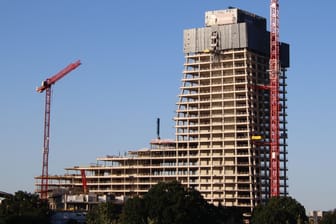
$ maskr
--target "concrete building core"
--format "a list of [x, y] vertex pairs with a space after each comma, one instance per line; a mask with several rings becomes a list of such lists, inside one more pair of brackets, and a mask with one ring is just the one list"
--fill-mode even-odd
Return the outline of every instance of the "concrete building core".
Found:
[[[184, 30], [184, 47], [185, 61], [175, 118], [175, 140], [155, 139], [150, 142], [150, 148], [130, 151], [124, 156], [106, 156], [98, 159], [95, 165], [66, 168], [69, 173], [61, 176], [49, 176], [49, 188], [65, 188], [82, 187], [82, 179], [81, 170], [85, 170], [87, 186], [90, 193], [103, 194], [112, 194], [118, 197], [130, 197], [144, 194], [153, 186], [159, 182], [177, 180], [187, 187], [197, 189], [209, 203], [217, 205], [241, 207], [247, 212], [251, 212], [255, 206], [268, 198], [270, 193], [269, 186], [269, 128], [270, 119], [269, 91], [266, 87], [269, 83], [269, 33], [266, 28], [266, 19], [234, 7], [224, 10], [205, 12], [205, 27]], [[280, 47], [281, 59], [280, 90], [280, 156], [281, 169], [280, 176], [281, 182], [280, 187], [281, 195], [287, 195], [287, 168], [286, 85], [286, 69], [289, 65], [289, 45], [281, 42]], [[40, 186], [37, 182], [37, 192]]]

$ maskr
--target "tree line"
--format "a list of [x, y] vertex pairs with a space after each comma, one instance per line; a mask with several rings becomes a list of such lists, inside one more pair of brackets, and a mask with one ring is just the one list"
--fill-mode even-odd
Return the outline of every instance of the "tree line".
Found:
[[[89, 224], [204, 224], [208, 223], [215, 224], [236, 224], [243, 223], [243, 212], [240, 208], [217, 206], [208, 203], [197, 190], [183, 187], [178, 181], [164, 183], [159, 183], [151, 188], [143, 197], [136, 197], [128, 199], [122, 206], [111, 202], [101, 203], [88, 212], [86, 216], [86, 223]], [[2, 201], [0, 205], [0, 224], [49, 224], [52, 211], [49, 210], [48, 202], [39, 199], [37, 194], [26, 193], [22, 191], [18, 191], [11, 197]], [[305, 208], [297, 201], [290, 197], [273, 197], [266, 203], [258, 205], [254, 210], [250, 219], [251, 224], [301, 224], [308, 223], [308, 219], [306, 215]], [[336, 209], [325, 214], [320, 223], [323, 224], [336, 224]], [[69, 220], [68, 224], [77, 222], [74, 220]]]
[[[142, 197], [135, 197], [127, 200], [123, 208], [118, 211], [120, 211], [119, 215], [115, 215], [118, 210], [112, 203], [101, 204], [95, 209], [88, 213], [87, 218], [87, 224], [113, 223], [114, 224], [197, 224], [210, 223], [214, 224], [229, 223], [235, 224], [238, 223], [242, 223], [243, 219], [242, 213], [239, 208], [227, 208], [220, 206], [215, 206], [207, 202], [197, 190], [191, 189], [186, 189], [179, 183], [175, 181], [174, 182], [164, 183], [159, 183], [153, 187]], [[108, 210], [112, 212], [104, 212]]]

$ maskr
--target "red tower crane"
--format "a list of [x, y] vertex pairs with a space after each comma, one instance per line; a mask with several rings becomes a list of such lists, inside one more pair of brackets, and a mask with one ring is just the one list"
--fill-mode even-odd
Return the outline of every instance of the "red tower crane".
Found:
[[51, 86], [70, 72], [75, 69], [81, 64], [79, 60], [74, 63], [69, 64], [68, 66], [53, 76], [43, 81], [41, 86], [36, 88], [37, 92], [41, 93], [45, 91], [46, 92], [45, 99], [45, 108], [44, 131], [44, 135], [43, 156], [42, 169], [41, 184], [41, 188], [40, 195], [41, 199], [47, 199], [48, 195], [47, 196], [48, 190], [48, 162], [49, 150], [50, 128], [50, 115], [51, 93]]
[[279, 99], [279, 85], [280, 63], [279, 36], [279, 0], [271, 0], [270, 7], [270, 55], [269, 68], [270, 90], [270, 197], [276, 197], [280, 195], [280, 161], [279, 154], [280, 156], [279, 141], [279, 112], [280, 108]]

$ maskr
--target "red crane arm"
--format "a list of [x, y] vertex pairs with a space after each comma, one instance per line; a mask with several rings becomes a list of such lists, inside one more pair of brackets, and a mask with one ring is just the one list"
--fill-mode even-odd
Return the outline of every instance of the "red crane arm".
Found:
[[41, 86], [36, 88], [36, 91], [40, 93], [41, 93], [46, 89], [48, 88], [66, 75], [70, 72], [75, 69], [81, 64], [80, 60], [79, 60], [75, 62], [70, 64], [65, 68], [53, 76], [49, 78], [44, 81], [43, 81]]

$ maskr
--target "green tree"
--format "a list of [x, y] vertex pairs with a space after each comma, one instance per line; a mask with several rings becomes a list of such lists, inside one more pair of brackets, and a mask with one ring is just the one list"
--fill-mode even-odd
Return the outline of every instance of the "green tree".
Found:
[[322, 218], [320, 222], [320, 224], [336, 224], [336, 208], [335, 210], [325, 213]]
[[[163, 183], [159, 183], [151, 188], [143, 198], [139, 198], [129, 199], [125, 205], [121, 217], [121, 223], [124, 224], [198, 224], [209, 223], [213, 224], [230, 223], [242, 223], [242, 215], [241, 213], [236, 217], [232, 219], [232, 216], [228, 214], [228, 210], [222, 207], [218, 207], [207, 203], [207, 202], [197, 190], [184, 188], [179, 182], [175, 181], [173, 182]], [[235, 221], [233, 222], [226, 222], [230, 219]]]
[[203, 198], [198, 191], [191, 189], [186, 189], [178, 182], [174, 181], [169, 183], [159, 183], [150, 189], [148, 193], [144, 197], [145, 202], [147, 206], [148, 212], [148, 217], [150, 220], [154, 220], [156, 224], [167, 224], [182, 223], [186, 224], [191, 223], [205, 223], [209, 217], [206, 217], [207, 212], [208, 204]]
[[241, 208], [233, 207], [224, 207], [220, 206], [216, 207], [214, 205], [215, 209], [212, 213], [215, 221], [214, 223], [236, 224], [244, 223], [243, 222], [243, 211]]
[[130, 224], [146, 224], [148, 215], [146, 207], [144, 200], [138, 197], [136, 197], [127, 200], [123, 208], [123, 211], [121, 215], [121, 223]]
[[119, 215], [121, 212], [121, 206], [116, 205], [111, 202], [106, 202], [108, 203], [101, 203], [94, 208], [87, 214], [86, 219], [86, 223], [89, 224], [116, 224], [118, 223]]
[[4, 200], [2, 202], [0, 205], [0, 223], [3, 224], [21, 223], [30, 224], [30, 223], [35, 224], [42, 224], [49, 223], [49, 216], [50, 212], [48, 202], [40, 199], [37, 194], [33, 194], [21, 191], [19, 191], [14, 194], [14, 196]]
[[253, 212], [251, 222], [253, 224], [282, 224], [286, 223], [291, 224], [304, 223], [308, 221], [308, 219], [305, 212], [305, 208], [298, 202], [294, 199], [290, 197], [272, 197], [266, 204], [262, 204], [256, 207]]

